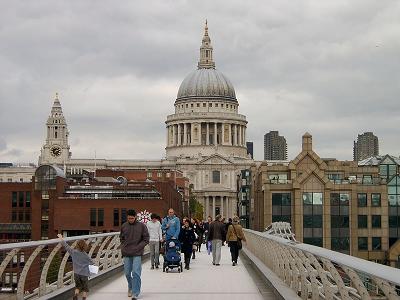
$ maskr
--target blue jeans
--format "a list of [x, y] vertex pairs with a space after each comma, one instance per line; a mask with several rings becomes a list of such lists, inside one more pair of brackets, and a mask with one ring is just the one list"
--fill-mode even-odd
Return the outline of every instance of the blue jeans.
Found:
[[141, 256], [132, 256], [128, 257], [124, 257], [124, 269], [126, 278], [128, 282], [128, 289], [132, 291], [133, 295], [133, 296], [138, 297], [140, 293], [141, 287], [141, 273], [142, 267], [141, 260]]

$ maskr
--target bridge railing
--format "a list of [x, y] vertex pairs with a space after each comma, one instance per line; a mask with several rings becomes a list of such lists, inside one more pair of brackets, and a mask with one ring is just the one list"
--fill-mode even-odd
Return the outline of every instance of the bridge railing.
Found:
[[293, 241], [265, 233], [245, 229], [246, 242], [246, 249], [257, 258], [277, 276], [302, 299], [399, 299], [400, 275], [400, 270], [323, 248]]
[[[69, 254], [62, 246], [59, 239], [7, 244], [0, 244], [0, 299], [16, 299], [20, 300], [41, 297], [65, 286], [74, 284], [72, 266], [72, 262]], [[88, 254], [99, 268], [99, 273], [106, 272], [110, 269], [122, 264], [122, 258], [120, 247], [119, 232], [70, 237], [63, 239], [74, 248], [79, 240], [84, 240], [88, 246]]]

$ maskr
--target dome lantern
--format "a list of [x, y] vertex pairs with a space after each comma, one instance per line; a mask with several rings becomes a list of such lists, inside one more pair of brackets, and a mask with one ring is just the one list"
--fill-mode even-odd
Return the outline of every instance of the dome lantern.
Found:
[[200, 59], [198, 63], [198, 69], [215, 69], [215, 63], [213, 60], [213, 48], [211, 45], [211, 40], [208, 34], [208, 26], [207, 21], [206, 19], [204, 35], [202, 40], [202, 44], [200, 48]]

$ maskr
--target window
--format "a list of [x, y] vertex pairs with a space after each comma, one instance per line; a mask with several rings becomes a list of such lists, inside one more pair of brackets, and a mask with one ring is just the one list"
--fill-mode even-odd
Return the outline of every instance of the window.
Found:
[[193, 102], [192, 104], [191, 102], [191, 108], [195, 107], [194, 106]]
[[152, 172], [147, 172], [147, 178], [152, 178]]
[[118, 226], [120, 225], [119, 222], [119, 210], [117, 207], [115, 210], [114, 208], [113, 217], [114, 221], [113, 224], [114, 226]]
[[168, 171], [166, 174], [167, 179], [168, 178], [170, 178], [170, 174], [171, 175]]
[[31, 205], [31, 192], [26, 192], [25, 199], [25, 205], [28, 209]]
[[91, 208], [90, 211], [90, 226], [96, 226], [97, 217], [96, 210], [95, 208]]
[[188, 104], [186, 104], [186, 108], [188, 108]]
[[162, 177], [162, 173], [161, 172], [157, 172], [157, 177], [160, 178]]
[[381, 215], [372, 215], [371, 218], [371, 222], [372, 228], [381, 228]]
[[220, 183], [220, 171], [212, 171], [212, 179], [213, 181], [211, 182], [216, 183]]
[[368, 237], [358, 237], [358, 250], [368, 250]]
[[200, 107], [200, 103], [197, 103], [197, 107]]
[[209, 107], [212, 107], [212, 103], [209, 103]]
[[12, 207], [17, 207], [17, 192], [12, 192]]
[[371, 195], [371, 206], [376, 207], [380, 207], [381, 205], [381, 194], [374, 193], [372, 194]]
[[280, 222], [278, 221], [291, 223], [291, 193], [273, 193], [272, 196], [272, 222]]
[[372, 237], [372, 250], [381, 250], [381, 237]]
[[359, 193], [358, 195], [357, 193], [358, 203], [358, 207], [366, 207], [367, 205], [367, 194], [365, 193]]
[[30, 212], [27, 212], [26, 210], [25, 215], [25, 222], [30, 222], [31, 220], [31, 216]]
[[368, 226], [368, 224], [367, 215], [358, 215], [358, 228], [367, 228]]
[[316, 192], [305, 192], [302, 197], [303, 199], [303, 242], [311, 244], [322, 247], [323, 230], [322, 229], [323, 217], [322, 212], [323, 214], [323, 194]]
[[206, 107], [206, 103], [203, 103], [203, 107]]
[[19, 202], [18, 200], [19, 204], [18, 203], [19, 207], [24, 207], [24, 192], [19, 192], [18, 194]]
[[18, 220], [19, 222], [23, 222], [24, 220], [24, 214], [22, 210], [21, 209], [18, 213]]
[[216, 102], [215, 107], [218, 107], [218, 103], [217, 104]]
[[12, 222], [13, 222], [17, 221], [17, 212], [16, 211], [12, 211], [12, 218], [11, 216]]
[[372, 176], [373, 175], [363, 175], [362, 183], [365, 184], [367, 184], [368, 185], [373, 183]]
[[127, 220], [127, 210], [126, 208], [122, 208], [121, 211], [121, 224], [125, 223]]
[[104, 209], [98, 209], [98, 226], [104, 226]]

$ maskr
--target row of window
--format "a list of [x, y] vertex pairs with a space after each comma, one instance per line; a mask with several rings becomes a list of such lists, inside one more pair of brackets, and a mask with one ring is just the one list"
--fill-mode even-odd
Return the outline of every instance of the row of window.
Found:
[[[7, 182], [13, 182], [13, 179], [11, 178], [7, 178]], [[24, 182], [24, 179], [23, 178], [19, 178], [19, 182]], [[0, 182], [3, 182], [3, 178], [0, 178]]]
[[27, 207], [27, 208], [31, 207], [31, 192], [25, 192], [19, 191], [21, 192], [12, 192], [12, 206], [13, 208], [17, 207], [24, 208], [22, 207]]
[[[357, 195], [358, 207], [367, 207], [368, 205], [368, 198], [366, 193], [358, 193]], [[380, 207], [381, 205], [381, 194], [377, 193], [372, 193], [371, 196], [371, 206], [374, 207]]]
[[[368, 216], [366, 215], [358, 215], [358, 228], [368, 228]], [[374, 228], [381, 228], [381, 215], [371, 215], [371, 227]]]
[[[90, 211], [90, 226], [94, 227], [95, 226], [104, 226], [104, 209], [102, 208], [91, 208]], [[117, 227], [121, 225], [127, 221], [127, 209], [125, 208], [120, 209], [116, 207], [113, 211], [113, 226]]]
[[[362, 250], [368, 250], [368, 237], [358, 237], [358, 250], [364, 251]], [[380, 250], [382, 249], [381, 242], [381, 237], [372, 237], [371, 240], [372, 250]]]
[[11, 213], [11, 218], [12, 222], [30, 223], [31, 221], [31, 213], [30, 211], [20, 210], [19, 211], [13, 210]]
[[[234, 107], [236, 106], [232, 105], [221, 103], [220, 106], [222, 108], [231, 109], [231, 110], [236, 108]], [[208, 103], [208, 107], [213, 107], [213, 103]], [[202, 103], [203, 108], [204, 107], [207, 107], [207, 103]], [[193, 108], [194, 108], [194, 103], [190, 103], [190, 107]], [[219, 107], [219, 103], [215, 103], [214, 105], [215, 107]], [[200, 103], [196, 103], [196, 107], [200, 107]], [[179, 107], [183, 109], [185, 107], [183, 103], [181, 106]], [[186, 108], [189, 108], [189, 104], [186, 104]]]

